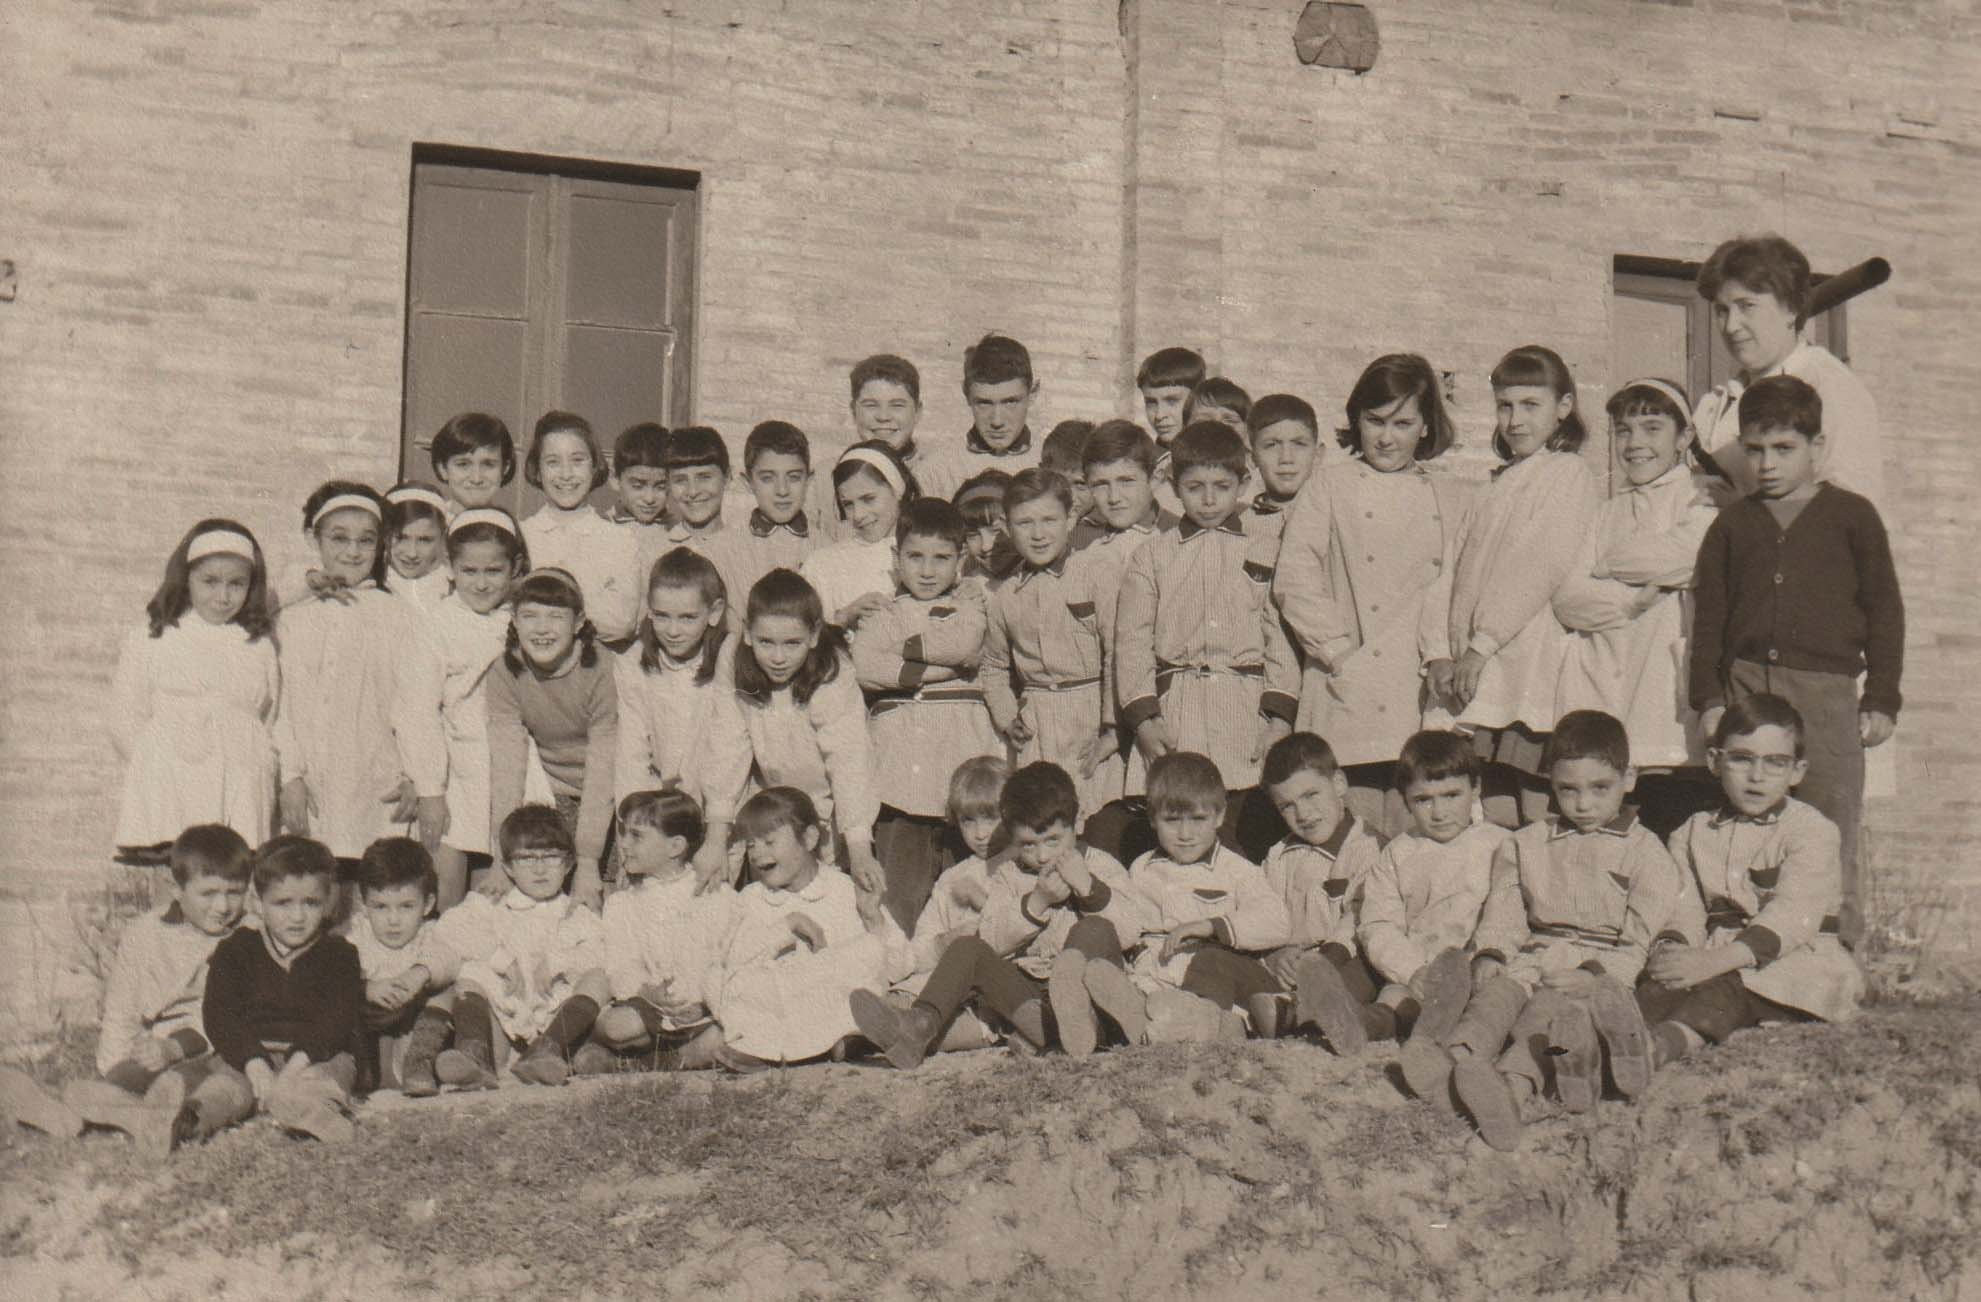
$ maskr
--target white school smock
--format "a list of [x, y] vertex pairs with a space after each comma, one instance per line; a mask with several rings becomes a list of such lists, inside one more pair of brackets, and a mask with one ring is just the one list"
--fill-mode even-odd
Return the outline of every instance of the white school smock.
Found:
[[695, 873], [685, 870], [672, 879], [636, 878], [631, 886], [606, 896], [603, 909], [605, 968], [613, 999], [631, 1000], [649, 986], [665, 985], [672, 1000], [707, 1005], [704, 977], [720, 957], [739, 895], [726, 889], [698, 895]]
[[349, 921], [345, 936], [357, 951], [361, 975], [367, 983], [400, 977], [415, 966], [424, 965], [429, 968], [429, 986], [445, 985], [453, 971], [453, 959], [443, 960], [437, 956], [433, 935], [438, 919], [424, 919], [410, 941], [398, 948], [387, 947], [377, 936], [370, 924], [368, 913], [360, 906]]
[[309, 833], [339, 857], [356, 858], [377, 838], [413, 834], [413, 821], [392, 822], [393, 797], [405, 775], [394, 736], [392, 714], [397, 695], [401, 661], [420, 633], [411, 605], [368, 582], [348, 591], [353, 601], [311, 600], [287, 607], [279, 617], [277, 630], [282, 681], [274, 732], [283, 783], [300, 777], [307, 784], [314, 806], [309, 816]]
[[1451, 842], [1441, 844], [1411, 831], [1388, 842], [1366, 880], [1357, 937], [1368, 963], [1392, 984], [1405, 987], [1441, 950], [1466, 946], [1474, 936], [1490, 886], [1494, 854], [1512, 833], [1497, 825], [1481, 822], [1470, 825]]
[[576, 992], [576, 983], [591, 971], [604, 969], [605, 955], [601, 917], [563, 893], [541, 902], [512, 887], [499, 901], [472, 892], [442, 915], [431, 938], [434, 946], [459, 963], [458, 984], [480, 990], [488, 999], [502, 1032], [513, 1041], [528, 1042], [547, 1028], [559, 1006]]
[[[822, 1055], [841, 1039], [857, 1032], [848, 1003], [853, 990], [885, 986], [886, 975], [881, 946], [868, 937], [857, 910], [855, 888], [848, 875], [822, 863], [810, 883], [794, 891], [774, 890], [752, 881], [736, 897], [730, 931], [704, 983], [710, 1011], [722, 1028], [726, 1046], [771, 1061], [795, 1061]], [[789, 920], [800, 913], [814, 921], [824, 935], [824, 945], [815, 953], [792, 933]]]
[[127, 635], [111, 685], [109, 719], [112, 741], [124, 767], [115, 844], [144, 847], [174, 840], [188, 825], [223, 822], [256, 846], [272, 831], [276, 772], [272, 720], [279, 691], [278, 656], [272, 633], [250, 643], [248, 632], [236, 624], [212, 625], [190, 609], [153, 639], [146, 624]]
[[1328, 841], [1314, 846], [1290, 834], [1270, 849], [1261, 868], [1266, 881], [1287, 906], [1291, 944], [1304, 947], [1337, 944], [1352, 952], [1356, 945], [1355, 930], [1360, 913], [1365, 882], [1386, 843], [1365, 824], [1346, 811]]
[[409, 603], [422, 618], [430, 618], [452, 591], [452, 573], [444, 558], [428, 573], [418, 578], [407, 578], [395, 572], [388, 573], [387, 582], [389, 591]]
[[674, 787], [701, 802], [704, 798], [704, 764], [710, 748], [709, 733], [720, 696], [733, 695], [735, 636], [725, 636], [707, 683], [696, 683], [703, 659], [699, 651], [686, 662], [676, 662], [662, 650], [652, 671], [642, 665], [644, 648], [636, 643], [616, 663], [619, 717], [616, 763], [614, 769], [615, 804], [633, 792]]
[[1026, 902], [1037, 883], [1037, 874], [1027, 872], [1010, 858], [992, 867], [988, 899], [978, 921], [979, 938], [1036, 980], [1045, 980], [1075, 925], [1084, 917], [1099, 917], [1108, 922], [1123, 950], [1131, 949], [1141, 935], [1157, 926], [1157, 911], [1116, 859], [1099, 848], [1082, 844], [1075, 849], [1094, 881], [1088, 897], [1093, 908], [1083, 911], [1080, 898], [1070, 897], [1035, 916]]
[[1117, 716], [1118, 744], [1096, 775], [1095, 786], [1106, 799], [1141, 796], [1145, 793], [1147, 761], [1133, 742], [1132, 731], [1118, 728], [1119, 676], [1117, 622], [1119, 595], [1128, 565], [1140, 547], [1162, 530], [1175, 528], [1178, 518], [1154, 506], [1146, 520], [1117, 530], [1102, 527], [1082, 540], [1076, 535], [1076, 546], [1084, 566], [1089, 568], [1107, 668], [1105, 677], [1110, 685], [1109, 709]]
[[835, 623], [838, 610], [870, 592], [892, 597], [896, 589], [894, 570], [894, 545], [892, 537], [873, 542], [850, 538], [813, 550], [801, 560], [798, 570], [819, 593], [826, 619]]
[[1706, 486], [1682, 462], [1648, 484], [1630, 487], [1598, 506], [1595, 521], [1571, 574], [1551, 599], [1555, 615], [1569, 631], [1558, 682], [1557, 714], [1589, 708], [1607, 712], [1624, 723], [1634, 764], [1640, 767], [1704, 764], [1704, 743], [1688, 699], [1688, 654], [1694, 569], [1701, 541], [1718, 511]]
[[1042, 760], [1059, 764], [1074, 780], [1083, 820], [1121, 794], [1121, 778], [1103, 762], [1091, 775], [1081, 773], [1080, 758], [1094, 737], [1115, 727], [1114, 693], [1102, 622], [1116, 592], [1100, 590], [1102, 570], [1086, 552], [1072, 552], [1042, 569], [1025, 565], [989, 595], [988, 624], [979, 676], [994, 725], [1007, 736], [1021, 714], [1031, 736], [1011, 749], [1014, 767]]
[[1447, 620], [1458, 545], [1467, 525], [1475, 486], [1419, 463], [1392, 473], [1379, 472], [1358, 457], [1325, 465], [1310, 481], [1287, 516], [1273, 586], [1273, 598], [1304, 655], [1297, 728], [1325, 736], [1342, 764], [1391, 762], [1410, 735], [1447, 717], [1425, 698], [1423, 664], [1450, 655]]
[[[1165, 962], [1160, 961], [1161, 940], [1156, 937], [1192, 922], [1211, 921], [1216, 931], [1212, 942], [1236, 950], [1260, 952], [1277, 948], [1291, 941], [1290, 917], [1284, 900], [1257, 864], [1217, 842], [1206, 859], [1185, 865], [1176, 861], [1159, 849], [1143, 853], [1129, 870], [1130, 882], [1152, 906], [1152, 917], [1143, 923], [1149, 938], [1132, 960], [1131, 972], [1143, 988], [1180, 987], [1195, 952], [1186, 946]], [[1142, 938], [1122, 938], [1125, 950]]]
[[567, 512], [547, 502], [520, 523], [532, 569], [562, 568], [577, 579], [584, 598], [585, 613], [602, 639], [616, 642], [633, 634], [644, 602], [644, 576], [639, 572], [641, 540], [637, 531], [616, 525], [587, 505]]
[[731, 822], [753, 780], [758, 788], [787, 785], [806, 792], [820, 816], [848, 841], [871, 844], [873, 824], [879, 813], [875, 768], [865, 706], [850, 659], [840, 656], [835, 677], [819, 686], [807, 703], [799, 704], [789, 686], [773, 689], [763, 703], [743, 699], [732, 689], [716, 695], [711, 709], [708, 748], [702, 760], [705, 813], [710, 822]]
[[860, 685], [870, 696], [869, 729], [875, 761], [886, 774], [885, 804], [911, 815], [938, 818], [946, 816], [949, 781], [958, 766], [976, 756], [1004, 756], [1004, 743], [993, 728], [977, 673], [987, 624], [982, 584], [970, 579], [952, 591], [926, 602], [902, 592], [891, 604], [867, 616], [853, 636], [852, 657]]
[[183, 1028], [204, 1034], [202, 1007], [207, 966], [214, 948], [223, 937], [208, 935], [186, 922], [176, 902], [133, 920], [123, 929], [105, 988], [96, 1057], [99, 1075], [131, 1057], [142, 1040], [166, 1037]]

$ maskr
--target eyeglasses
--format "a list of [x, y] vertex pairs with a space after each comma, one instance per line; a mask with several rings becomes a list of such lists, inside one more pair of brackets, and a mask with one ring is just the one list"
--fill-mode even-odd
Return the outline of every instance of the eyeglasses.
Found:
[[514, 865], [549, 866], [561, 864], [568, 858], [563, 852], [545, 852], [535, 853], [523, 852], [510, 856], [509, 862]]
[[1713, 748], [1708, 751], [1723, 764], [1750, 772], [1758, 771], [1770, 776], [1781, 776], [1790, 772], [1798, 758], [1790, 754], [1759, 754], [1748, 751]]

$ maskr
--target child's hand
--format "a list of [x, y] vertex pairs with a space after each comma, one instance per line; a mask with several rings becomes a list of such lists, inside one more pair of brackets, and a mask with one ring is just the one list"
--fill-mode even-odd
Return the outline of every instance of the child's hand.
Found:
[[975, 912], [979, 912], [987, 905], [988, 893], [984, 884], [973, 878], [963, 878], [950, 888], [950, 898], [957, 906]]
[[368, 1005], [383, 1009], [396, 1009], [402, 1001], [395, 1000], [394, 996], [397, 992], [396, 982], [386, 979], [378, 979], [365, 982], [365, 1000]]
[[479, 883], [475, 888], [476, 893], [491, 900], [500, 900], [507, 894], [513, 884], [506, 871], [499, 861], [491, 864]]
[[1078, 763], [1081, 778], [1091, 778], [1100, 765], [1114, 747], [1114, 733], [1110, 727], [1097, 733], [1082, 750]]
[[693, 857], [692, 864], [696, 877], [696, 894], [706, 894], [733, 884], [726, 826], [723, 835], [709, 835]]
[[1178, 954], [1187, 949], [1194, 949], [1203, 941], [1210, 939], [1215, 935], [1214, 924], [1207, 919], [1181, 925], [1169, 931], [1165, 936], [1158, 954], [1159, 962], [1166, 964]]
[[1015, 747], [1023, 747], [1033, 739], [1033, 732], [1026, 718], [1022, 707], [1011, 723], [1004, 731], [1007, 741]]
[[418, 815], [419, 799], [414, 785], [410, 778], [402, 777], [395, 789], [380, 798], [380, 802], [392, 806], [390, 822], [398, 823], [412, 823]]
[[1455, 713], [1462, 712], [1476, 695], [1483, 670], [1489, 658], [1474, 650], [1468, 649], [1457, 662], [1453, 675], [1452, 697]]
[[279, 794], [279, 805], [282, 826], [290, 833], [307, 836], [309, 832], [311, 815], [315, 812], [315, 801], [304, 778], [296, 777], [284, 783]]
[[1699, 720], [1701, 733], [1709, 745], [1717, 731], [1719, 722], [1725, 712], [1725, 706], [1713, 706], [1700, 713]]
[[1093, 890], [1093, 876], [1079, 847], [1075, 844], [1062, 852], [1051, 868], [1059, 880], [1065, 884], [1071, 896], [1086, 896]]
[[868, 842], [848, 842], [849, 874], [861, 892], [878, 897], [884, 893], [886, 886], [885, 873]]
[[1671, 989], [1687, 989], [1742, 966], [1751, 958], [1751, 952], [1737, 942], [1726, 946], [1711, 948], [1672, 944], [1661, 947], [1651, 955], [1647, 968], [1654, 982]]
[[1270, 746], [1291, 732], [1291, 726], [1285, 719], [1262, 714], [1260, 726], [1256, 734], [1254, 750], [1250, 758], [1252, 762], [1260, 761]]
[[1297, 984], [1297, 971], [1309, 954], [1317, 952], [1311, 948], [1297, 945], [1287, 945], [1273, 951], [1263, 959], [1263, 964], [1274, 979], [1288, 990], [1294, 990]]
[[1161, 716], [1157, 715], [1146, 720], [1136, 728], [1135, 745], [1146, 761], [1151, 762], [1167, 753], [1174, 747]]
[[1878, 746], [1889, 740], [1895, 730], [1895, 721], [1893, 717], [1881, 711], [1871, 710], [1863, 710], [1859, 713], [1860, 733], [1863, 746], [1868, 749]]
[[1453, 696], [1455, 673], [1454, 662], [1448, 658], [1440, 658], [1426, 662], [1423, 671], [1431, 701], [1436, 705], [1449, 709]]
[[571, 893], [573, 899], [594, 912], [599, 912], [602, 907], [604, 891], [598, 863], [595, 858], [579, 856], [572, 876]]
[[1057, 907], [1069, 898], [1070, 889], [1056, 867], [1049, 866], [1038, 874], [1030, 894], [1045, 908]]
[[869, 592], [858, 597], [835, 612], [833, 622], [847, 629], [853, 629], [866, 616], [884, 608], [891, 603], [891, 598], [879, 592]]
[[1604, 977], [1579, 967], [1550, 973], [1542, 978], [1542, 985], [1571, 998], [1582, 999], [1592, 995]]
[[443, 835], [450, 828], [450, 817], [445, 796], [417, 798], [417, 809], [418, 837], [430, 853], [438, 850]]
[[825, 947], [826, 939], [823, 930], [817, 922], [804, 913], [793, 913], [787, 920], [787, 924], [792, 934], [805, 944], [810, 951], [815, 953]]
[[320, 599], [332, 600], [347, 606], [357, 602], [357, 593], [342, 580], [326, 574], [320, 570], [312, 568], [306, 572], [305, 580], [311, 594]]
[[855, 904], [857, 913], [866, 932], [872, 934], [881, 932], [884, 928], [887, 916], [881, 896], [866, 891], [856, 890]]
[[160, 1072], [179, 1060], [178, 1046], [168, 1039], [161, 1037], [146, 1037], [135, 1044], [131, 1051], [131, 1059], [147, 1071]]

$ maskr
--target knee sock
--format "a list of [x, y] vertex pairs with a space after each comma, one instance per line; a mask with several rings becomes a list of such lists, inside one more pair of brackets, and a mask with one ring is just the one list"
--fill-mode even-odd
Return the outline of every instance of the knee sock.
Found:
[[1361, 1005], [1360, 1019], [1367, 1037], [1374, 1042], [1398, 1039], [1401, 1019], [1399, 1012], [1379, 1003]]
[[562, 1002], [549, 1025], [530, 1046], [529, 1054], [552, 1053], [568, 1060], [573, 1045], [579, 1042], [591, 1028], [599, 1013], [598, 1003], [588, 995], [575, 995]]
[[491, 1006], [483, 996], [472, 992], [464, 992], [457, 997], [452, 1017], [455, 1047], [486, 1069], [493, 1070], [494, 1013]]
[[453, 1019], [450, 1010], [429, 1005], [421, 1009], [408, 1036], [403, 1061], [406, 1069], [411, 1070], [416, 1064], [423, 1064], [430, 1070], [434, 1058], [446, 1044], [453, 1027]]

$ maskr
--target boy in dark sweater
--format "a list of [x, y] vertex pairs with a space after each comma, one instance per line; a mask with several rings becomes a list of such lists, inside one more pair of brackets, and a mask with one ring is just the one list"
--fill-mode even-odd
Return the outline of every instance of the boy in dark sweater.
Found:
[[1822, 399], [1805, 381], [1782, 374], [1750, 386], [1740, 399], [1741, 451], [1758, 480], [1757, 492], [1725, 509], [1706, 533], [1699, 556], [1690, 667], [1690, 698], [1709, 737], [1728, 703], [1766, 692], [1790, 701], [1805, 719], [1807, 771], [1795, 794], [1836, 823], [1842, 838], [1843, 896], [1840, 930], [1845, 945], [1855, 947], [1863, 933], [1856, 858], [1864, 784], [1864, 751], [1890, 739], [1901, 703], [1900, 681], [1904, 644], [1903, 604], [1884, 524], [1868, 499], [1815, 478], [1822, 438]]
[[338, 882], [337, 863], [325, 845], [301, 836], [278, 836], [256, 851], [253, 874], [261, 915], [261, 928], [241, 928], [216, 947], [210, 962], [202, 1011], [207, 1034], [222, 1065], [194, 1096], [203, 1131], [246, 1119], [260, 1109], [281, 1125], [331, 1143], [350, 1139], [354, 1131], [346, 1112], [364, 1042], [364, 984], [357, 949], [348, 941], [327, 931]]

